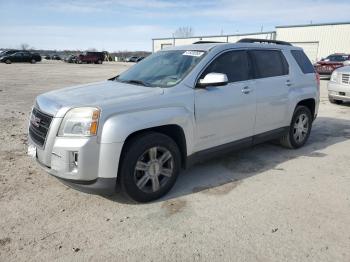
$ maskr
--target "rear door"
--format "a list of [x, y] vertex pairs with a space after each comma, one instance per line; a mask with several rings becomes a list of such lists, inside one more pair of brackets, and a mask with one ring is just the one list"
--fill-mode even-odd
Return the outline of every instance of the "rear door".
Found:
[[246, 138], [251, 139], [253, 132], [256, 105], [254, 88], [251, 71], [251, 63], [247, 51], [243, 50], [227, 51], [213, 60], [198, 79], [202, 79], [209, 73], [223, 73], [227, 75], [229, 83], [224, 86], [211, 86], [204, 88], [199, 88], [195, 89], [195, 103], [196, 133], [195, 150], [197, 151], [221, 145]]
[[251, 55], [254, 67], [255, 88], [256, 96], [256, 111], [255, 134], [259, 134], [276, 129], [280, 128], [285, 126], [286, 118], [288, 114], [289, 105], [288, 100], [289, 89], [292, 84], [289, 75], [289, 67], [286, 59], [280, 50], [268, 49], [260, 49], [258, 50], [253, 50], [249, 51], [250, 55]]

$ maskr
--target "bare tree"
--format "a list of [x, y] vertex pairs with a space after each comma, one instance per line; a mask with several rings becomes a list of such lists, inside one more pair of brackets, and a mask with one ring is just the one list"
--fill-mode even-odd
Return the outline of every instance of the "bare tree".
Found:
[[173, 34], [173, 36], [178, 38], [181, 37], [192, 37], [194, 35], [194, 31], [192, 27], [188, 26], [183, 26], [185, 27], [179, 27]]
[[24, 50], [28, 50], [29, 48], [29, 44], [25, 43], [22, 43], [20, 46], [21, 49]]

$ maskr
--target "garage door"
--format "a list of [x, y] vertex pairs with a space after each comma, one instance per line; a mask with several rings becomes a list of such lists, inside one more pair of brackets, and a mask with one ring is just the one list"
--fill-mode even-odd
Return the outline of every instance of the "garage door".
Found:
[[172, 47], [172, 44], [171, 44], [165, 43], [167, 44], [161, 44], [161, 49], [163, 49], [167, 48]]
[[291, 44], [295, 46], [303, 48], [303, 49], [305, 53], [311, 61], [312, 62], [314, 63], [317, 62], [318, 58], [318, 50], [319, 42], [292, 42]]

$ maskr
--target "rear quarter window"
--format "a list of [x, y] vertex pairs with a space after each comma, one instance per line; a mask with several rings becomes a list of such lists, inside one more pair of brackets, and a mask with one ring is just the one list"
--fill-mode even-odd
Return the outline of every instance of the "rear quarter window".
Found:
[[299, 67], [304, 74], [313, 73], [315, 73], [314, 67], [308, 58], [302, 50], [291, 50], [291, 53], [295, 60], [299, 66]]
[[289, 66], [284, 56], [281, 51], [277, 50], [254, 50], [250, 51], [252, 55], [255, 67], [255, 78], [263, 78], [281, 76], [289, 74]]

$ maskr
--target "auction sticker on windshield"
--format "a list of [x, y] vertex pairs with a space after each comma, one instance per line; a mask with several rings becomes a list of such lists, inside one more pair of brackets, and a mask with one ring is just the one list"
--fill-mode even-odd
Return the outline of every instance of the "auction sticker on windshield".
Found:
[[183, 55], [190, 56], [199, 57], [203, 55], [204, 53], [205, 52], [197, 51], [187, 51], [183, 53]]

